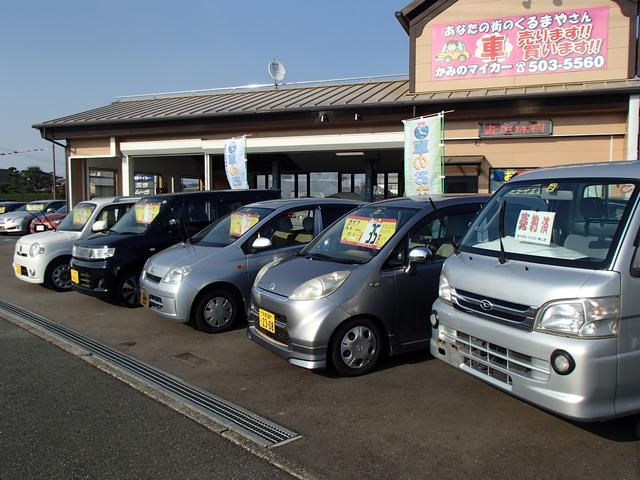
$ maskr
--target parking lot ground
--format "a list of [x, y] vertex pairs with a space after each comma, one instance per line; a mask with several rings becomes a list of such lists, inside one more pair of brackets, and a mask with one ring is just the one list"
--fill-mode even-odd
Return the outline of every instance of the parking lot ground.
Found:
[[174, 411], [136, 391], [112, 377], [13, 324], [0, 319], [0, 404], [2, 408], [0, 418], [0, 479], [69, 479], [73, 478], [110, 479], [173, 479], [177, 478], [200, 479], [221, 479], [236, 478], [255, 479], [290, 478], [275, 467]]
[[388, 360], [374, 373], [359, 378], [337, 378], [329, 372], [312, 372], [292, 366], [246, 339], [243, 328], [213, 336], [194, 331], [191, 327], [166, 320], [142, 309], [125, 309], [73, 292], [60, 294], [16, 280], [11, 271], [12, 245], [0, 245], [0, 297], [53, 320], [153, 365], [253, 411], [301, 434], [305, 437], [277, 448], [279, 454], [327, 478], [448, 478], [472, 475], [476, 478], [551, 478], [578, 479], [595, 478], [640, 479], [640, 444], [633, 435], [631, 425], [623, 420], [586, 426], [571, 423], [518, 400], [441, 362], [429, 359], [427, 351]]

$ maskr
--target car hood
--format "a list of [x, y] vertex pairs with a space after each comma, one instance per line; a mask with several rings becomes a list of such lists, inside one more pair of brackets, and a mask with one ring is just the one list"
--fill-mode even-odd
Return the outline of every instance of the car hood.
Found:
[[173, 267], [177, 267], [188, 266], [192, 268], [196, 268], [200, 265], [206, 265], [206, 268], [211, 268], [211, 258], [219, 254], [228, 247], [206, 247], [184, 243], [180, 243], [162, 251], [151, 257], [147, 264], [146, 271], [151, 274], [162, 277]]
[[18, 240], [17, 244], [30, 245], [36, 242], [43, 246], [56, 244], [59, 243], [72, 242], [80, 237], [80, 232], [52, 231], [43, 232], [26, 235], [22, 237]]
[[338, 271], [353, 270], [360, 265], [354, 265], [322, 260], [311, 259], [303, 256], [295, 256], [284, 260], [280, 263], [269, 269], [256, 286], [265, 290], [288, 297], [292, 294], [295, 289], [303, 283], [316, 277]]
[[497, 258], [493, 257], [463, 253], [457, 256], [448, 257], [442, 270], [452, 288], [490, 298], [537, 308], [552, 300], [602, 296], [620, 295], [620, 275], [613, 271], [572, 268], [523, 261], [509, 260], [501, 266]]
[[136, 234], [101, 233], [100, 233], [97, 233], [76, 242], [76, 246], [89, 248], [94, 247], [115, 247], [130, 242], [132, 238], [136, 236]]
[[[35, 218], [30, 212], [24, 211], [14, 211], [3, 214], [0, 215], [0, 220], [5, 220], [17, 218], [23, 218], [28, 217]], [[36, 215], [37, 216], [38, 215], [34, 213], [34, 215]]]

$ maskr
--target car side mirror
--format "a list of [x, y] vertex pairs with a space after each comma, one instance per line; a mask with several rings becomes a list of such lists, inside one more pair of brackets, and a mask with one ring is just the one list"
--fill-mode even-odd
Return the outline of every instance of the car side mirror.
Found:
[[174, 218], [173, 218], [168, 221], [168, 226], [170, 227], [174, 227], [178, 226], [182, 223], [180, 219]]
[[253, 242], [251, 246], [252, 248], [253, 249], [258, 251], [267, 249], [272, 247], [272, 243], [270, 239], [265, 237], [257, 237]]
[[104, 220], [96, 220], [92, 226], [92, 231], [97, 233], [100, 232], [106, 231], [108, 229], [108, 225], [106, 221]]
[[52, 213], [56, 211], [54, 208], [47, 208], [46, 211], [46, 213]]
[[409, 260], [408, 264], [405, 268], [405, 273], [410, 274], [414, 272], [416, 265], [424, 264], [430, 262], [433, 258], [433, 254], [431, 250], [427, 247], [414, 247], [409, 253]]

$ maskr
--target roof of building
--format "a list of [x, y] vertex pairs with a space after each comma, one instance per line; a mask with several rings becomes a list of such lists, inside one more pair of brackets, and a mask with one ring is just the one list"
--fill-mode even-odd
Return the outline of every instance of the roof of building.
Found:
[[388, 107], [437, 103], [451, 103], [506, 98], [577, 95], [591, 93], [640, 92], [640, 79], [569, 83], [555, 85], [521, 86], [421, 93], [410, 93], [408, 79], [376, 80], [306, 86], [284, 86], [237, 91], [211, 92], [192, 94], [161, 94], [117, 99], [111, 104], [34, 125], [34, 128], [45, 128], [175, 120], [268, 113], [287, 113], [299, 111], [316, 111], [355, 108]]

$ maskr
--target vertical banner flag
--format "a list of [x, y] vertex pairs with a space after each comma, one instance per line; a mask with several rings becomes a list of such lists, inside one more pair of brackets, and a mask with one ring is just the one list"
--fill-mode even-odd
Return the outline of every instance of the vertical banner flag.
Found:
[[444, 130], [443, 125], [444, 115], [442, 111], [436, 115], [403, 121], [404, 125], [404, 170], [405, 196], [439, 194], [443, 193], [444, 174], [443, 161], [443, 150], [444, 146], [443, 137]]
[[248, 189], [246, 165], [246, 136], [237, 138], [233, 138], [225, 142], [224, 160], [227, 179], [231, 189]]

